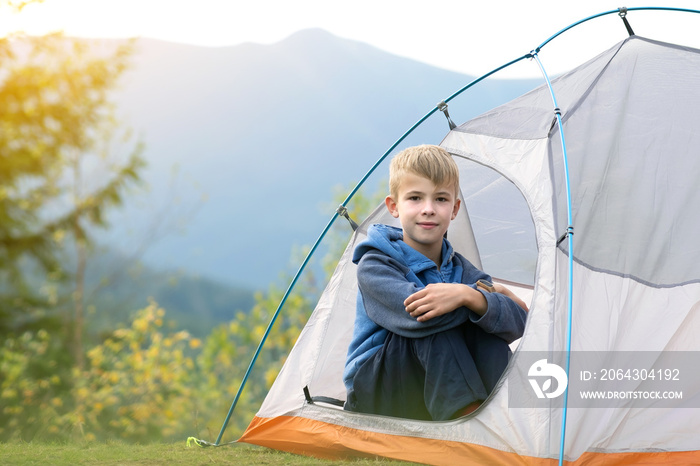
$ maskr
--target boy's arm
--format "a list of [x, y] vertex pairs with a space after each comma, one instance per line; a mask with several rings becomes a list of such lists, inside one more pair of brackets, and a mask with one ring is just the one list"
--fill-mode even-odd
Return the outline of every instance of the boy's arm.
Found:
[[[466, 308], [452, 309], [457, 312], [448, 312], [423, 322], [419, 322], [406, 311], [405, 301], [408, 297], [426, 288], [407, 280], [406, 275], [409, 269], [384, 254], [368, 252], [363, 256], [358, 265], [358, 283], [366, 313], [370, 319], [382, 327], [396, 334], [411, 338], [419, 338], [456, 327], [469, 320], [469, 313]], [[480, 293], [472, 289], [476, 294]]]
[[411, 295], [404, 301], [405, 309], [409, 314], [420, 322], [425, 322], [436, 317], [453, 311], [461, 307], [466, 307], [482, 317], [486, 312], [488, 307], [484, 294], [465, 284], [457, 283], [433, 283]]
[[498, 292], [485, 292], [484, 295], [488, 303], [488, 310], [483, 316], [477, 317], [473, 315], [470, 318], [473, 323], [479, 326], [485, 331], [495, 335], [510, 343], [523, 336], [526, 320], [527, 312], [513, 300], [507, 296]]
[[[408, 297], [406, 301], [406, 311], [420, 322], [426, 323], [435, 318], [463, 306], [472, 311], [469, 316], [470, 320], [487, 332], [498, 336], [509, 343], [521, 337], [525, 328], [527, 306], [519, 298], [513, 299], [514, 294], [500, 285], [496, 285], [496, 292], [482, 292], [464, 284], [442, 283], [430, 284], [421, 290]], [[483, 279], [492, 280], [488, 276], [470, 264], [464, 263], [465, 271], [464, 279], [468, 282], [474, 280]]]
[[510, 298], [524, 310], [524, 311], [529, 312], [527, 304], [519, 297], [508, 288], [503, 285], [498, 283], [494, 283], [494, 287], [496, 292], [503, 294]]
[[[527, 316], [526, 307], [522, 307], [507, 295], [498, 292], [500, 287], [496, 285], [496, 292], [483, 291], [483, 295], [487, 302], [487, 310], [481, 317], [471, 313], [470, 318], [471, 322], [477, 325], [487, 332], [495, 335], [510, 343], [523, 336]], [[458, 259], [462, 262], [464, 269], [462, 283], [472, 283], [480, 279], [492, 282], [491, 277], [472, 265], [468, 260], [458, 254]]]

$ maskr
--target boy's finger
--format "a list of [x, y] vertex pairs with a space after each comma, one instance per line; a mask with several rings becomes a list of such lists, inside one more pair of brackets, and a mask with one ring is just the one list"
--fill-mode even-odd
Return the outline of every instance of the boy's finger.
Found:
[[412, 317], [416, 317], [420, 315], [426, 311], [421, 311], [420, 306], [414, 306], [412, 307], [407, 307], [406, 310]]
[[411, 308], [407, 308], [406, 311], [413, 317], [417, 317], [423, 315], [427, 313], [431, 310], [430, 306], [426, 304], [419, 304]]
[[418, 291], [412, 294], [406, 298], [404, 302], [404, 306], [406, 307], [408, 306], [422, 297], [425, 293], [425, 288], [423, 289]]
[[[404, 305], [407, 312], [412, 312], [420, 309], [426, 307], [424, 306], [429, 306], [430, 302], [427, 296], [417, 296], [409, 303]], [[426, 312], [425, 308], [421, 313]]]

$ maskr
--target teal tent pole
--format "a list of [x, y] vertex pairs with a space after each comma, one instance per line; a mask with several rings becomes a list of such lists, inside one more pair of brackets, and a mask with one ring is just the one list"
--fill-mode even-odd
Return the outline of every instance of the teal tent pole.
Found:
[[[620, 9], [616, 9], [593, 15], [578, 21], [562, 29], [550, 37], [537, 47], [533, 52], [537, 53], [547, 44], [560, 35], [569, 30], [581, 24], [593, 19], [612, 14], [620, 14]], [[700, 10], [669, 7], [628, 7], [625, 12], [649, 10], [656, 11], [673, 11], [695, 13], [700, 13]]]
[[[198, 440], [201, 444], [215, 446], [219, 446], [223, 435], [248, 380], [251, 372], [268, 337], [270, 332], [290, 294], [311, 258], [339, 215], [337, 211], [331, 218], [303, 261], [290, 283], [277, 308], [260, 342], [248, 367], [218, 435], [216, 442], [212, 444]], [[526, 58], [537, 58], [537, 53], [549, 42], [566, 31], [580, 24], [595, 18], [611, 14], [619, 13], [619, 9], [606, 12], [591, 16], [570, 25], [550, 37], [533, 51], [509, 62], [489, 72], [474, 80], [444, 100], [446, 103], [452, 100], [476, 84], [499, 71]], [[357, 184], [342, 203], [340, 207], [346, 207], [349, 202], [360, 188], [377, 168], [399, 144], [405, 140], [410, 134], [434, 113], [438, 111], [440, 107], [436, 106], [418, 121], [395, 142], [374, 164]], [[700, 13], [700, 10], [664, 7], [631, 7], [626, 11], [645, 10], [664, 10]], [[569, 233], [569, 252], [573, 250], [572, 233]], [[557, 119], [561, 128], [561, 118], [558, 114]], [[563, 132], [560, 130], [563, 140]]]
[[[566, 234], [568, 237], [568, 259], [567, 304], [566, 355], [566, 365], [565, 370], [568, 381], [570, 369], [570, 362], [571, 340], [573, 300], [572, 301], [573, 289], [573, 231], [570, 182], [567, 151], [561, 115], [561, 111], [558, 106], [555, 94], [550, 80], [536, 52], [532, 51], [532, 56], [536, 61], [542, 73], [548, 87], [554, 107], [554, 111], [558, 126], [561, 143], [564, 168], [566, 195], [567, 219], [568, 223]], [[562, 421], [560, 439], [559, 462], [559, 466], [563, 465], [565, 446], [566, 423], [567, 417], [568, 395], [568, 384], [563, 395], [563, 400]]]

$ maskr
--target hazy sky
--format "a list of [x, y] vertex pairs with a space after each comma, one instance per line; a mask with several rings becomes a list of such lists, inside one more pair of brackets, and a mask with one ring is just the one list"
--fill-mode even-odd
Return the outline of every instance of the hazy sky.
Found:
[[[28, 6], [21, 14], [12, 16], [0, 7], [0, 35], [20, 29], [34, 35], [62, 29], [68, 35], [87, 37], [117, 37], [140, 36], [206, 46], [236, 45], [243, 42], [274, 43], [301, 29], [319, 27], [339, 36], [368, 43], [389, 52], [448, 69], [478, 76], [532, 50], [558, 31], [574, 22], [599, 13], [617, 9], [619, 2], [596, 0], [499, 0], [474, 1], [466, 0], [357, 0], [351, 1], [309, 0], [45, 0], [42, 4]], [[627, 36], [621, 19], [616, 15], [610, 15], [586, 23], [564, 34], [543, 49], [539, 56], [551, 72], [561, 72], [606, 49]], [[627, 18], [638, 35], [700, 48], [700, 14], [672, 12], [631, 11]], [[656, 1], [626, 2], [628, 7], [651, 5], [700, 9], [700, 3], [695, 0]], [[501, 77], [537, 76], [540, 72], [534, 63], [512, 69]]]

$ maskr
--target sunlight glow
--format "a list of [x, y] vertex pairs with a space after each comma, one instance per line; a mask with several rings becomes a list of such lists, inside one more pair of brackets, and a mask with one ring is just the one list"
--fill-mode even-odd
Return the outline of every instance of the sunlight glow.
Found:
[[[46, 0], [28, 6], [19, 14], [13, 14], [1, 7], [0, 37], [17, 30], [36, 35], [62, 30], [68, 35], [80, 37], [145, 37], [204, 46], [230, 46], [245, 42], [274, 43], [301, 29], [322, 28], [338, 36], [371, 44], [388, 52], [454, 71], [480, 75], [535, 48], [552, 34], [572, 23], [592, 15], [618, 9], [607, 0], [563, 3], [559, 0], [470, 2], [459, 0], [435, 0], [431, 2], [412, 0], [357, 0], [353, 2], [318, 0], [270, 0], [263, 2], [228, 0]], [[557, 45], [548, 46], [547, 54], [561, 47], [551, 62], [556, 64], [553, 72], [560, 72], [597, 54], [627, 36], [618, 15], [613, 14], [564, 35]], [[636, 33], [642, 36], [696, 47], [700, 46], [700, 37], [694, 33], [700, 23], [700, 15], [639, 11], [628, 16]], [[674, 6], [680, 8], [700, 8], [695, 0], [676, 0]], [[519, 76], [538, 76], [536, 67], [512, 71]], [[630, 8], [639, 2], [627, 2]]]

